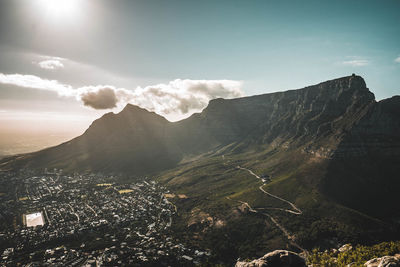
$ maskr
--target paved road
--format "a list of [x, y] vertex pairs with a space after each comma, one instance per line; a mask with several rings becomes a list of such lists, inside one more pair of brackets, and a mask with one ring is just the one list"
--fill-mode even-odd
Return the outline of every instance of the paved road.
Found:
[[[278, 222], [274, 217], [269, 214], [265, 212], [260, 212], [252, 208], [247, 202], [241, 201], [236, 201], [238, 202], [245, 205], [247, 208], [248, 206], [249, 211], [253, 213], [258, 213], [268, 217], [283, 233], [291, 244], [300, 250], [306, 253], [308, 252], [295, 242], [295, 236], [289, 233], [289, 232], [285, 227], [278, 223]], [[234, 201], [229, 197], [225, 197], [229, 200]]]
[[[270, 196], [279, 200], [285, 202], [291, 206], [293, 210], [284, 209], [278, 208], [262, 208], [264, 209], [268, 209], [281, 210], [290, 213], [298, 215], [302, 215], [302, 211], [298, 208], [291, 202], [287, 200], [268, 192], [263, 189], [264, 183], [259, 188], [261, 191], [269, 196]], [[242, 166], [237, 166], [238, 169], [245, 170], [249, 172], [250, 174], [254, 176], [258, 179], [262, 181], [262, 178], [256, 174], [252, 171], [246, 168], [240, 167]]]
[[[286, 212], [297, 215], [301, 215], [302, 211], [291, 202], [287, 200], [270, 193], [266, 191], [262, 188], [264, 185], [264, 181], [262, 185], [258, 188], [264, 193], [271, 197], [275, 198], [281, 201], [285, 202], [291, 206], [293, 210], [284, 209], [280, 208], [258, 208], [257, 210], [251, 207], [247, 202], [241, 201], [236, 201], [247, 206], [250, 212], [254, 213], [258, 213], [263, 215], [269, 218], [283, 233], [291, 244], [296, 247], [300, 250], [307, 254], [307, 253], [308, 252], [295, 242], [295, 236], [289, 233], [289, 231], [277, 221], [274, 217], [269, 214], [265, 212], [261, 212], [258, 210], [264, 210], [269, 209], [285, 211]], [[252, 171], [246, 168], [240, 167], [242, 166], [237, 166], [236, 168], [247, 171], [252, 175], [261, 181], [263, 181], [261, 177], [256, 174]], [[234, 201], [229, 197], [225, 197], [229, 200]]]

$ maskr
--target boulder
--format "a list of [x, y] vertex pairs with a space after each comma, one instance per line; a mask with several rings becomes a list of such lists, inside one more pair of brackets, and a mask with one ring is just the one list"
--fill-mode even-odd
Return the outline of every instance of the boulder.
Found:
[[375, 258], [368, 261], [364, 264], [367, 267], [400, 267], [400, 254], [396, 254], [395, 256], [384, 256], [379, 258]]
[[351, 250], [352, 248], [351, 244], [346, 244], [344, 245], [337, 250], [342, 253], [343, 252], [345, 252]]
[[246, 262], [238, 261], [235, 266], [238, 267], [307, 267], [305, 260], [296, 253], [290, 251], [284, 250], [276, 250], [266, 254], [262, 257], [258, 259], [254, 260], [250, 262]]

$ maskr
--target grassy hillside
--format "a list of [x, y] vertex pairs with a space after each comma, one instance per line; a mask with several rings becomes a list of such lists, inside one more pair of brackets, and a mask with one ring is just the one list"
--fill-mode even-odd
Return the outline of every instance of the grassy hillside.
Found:
[[[184, 195], [184, 198], [174, 197], [169, 200], [177, 206], [179, 217], [176, 221], [175, 230], [193, 244], [211, 249], [214, 253], [214, 261], [231, 264], [238, 258], [257, 258], [274, 249], [289, 249], [302, 252], [295, 244], [307, 250], [317, 247], [328, 248], [350, 242], [367, 244], [394, 238], [392, 225], [345, 206], [332, 200], [320, 190], [320, 185], [325, 175], [326, 168], [330, 162], [328, 160], [315, 157], [298, 150], [291, 151], [279, 150], [270, 147], [259, 151], [237, 154], [231, 153], [210, 155], [182, 165], [173, 170], [162, 173], [157, 179], [163, 183], [176, 195]], [[263, 186], [264, 190], [292, 202], [303, 211], [301, 215], [292, 214], [279, 209], [291, 209], [290, 205], [263, 193], [259, 188], [263, 183], [248, 172], [237, 168], [237, 165], [250, 169], [255, 173], [269, 178], [268, 182]], [[263, 212], [267, 213], [286, 229], [293, 238], [290, 240]], [[252, 209], [260, 212], [251, 212], [244, 202], [248, 203]]]

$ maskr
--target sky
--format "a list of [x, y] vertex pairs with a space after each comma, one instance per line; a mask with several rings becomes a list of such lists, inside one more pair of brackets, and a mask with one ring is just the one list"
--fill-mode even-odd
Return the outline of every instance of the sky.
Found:
[[225, 1], [125, 0], [0, 0], [0, 156], [2, 144], [12, 145], [17, 135], [31, 144], [24, 151], [33, 150], [31, 136], [46, 136], [46, 145], [81, 134], [93, 120], [108, 112], [118, 112], [128, 103], [135, 104], [161, 115], [172, 121], [179, 120], [203, 109], [210, 99], [220, 97], [231, 98], [299, 88], [355, 73], [362, 76], [378, 100], [400, 94], [400, 1], [340, 0], [307, 0], [299, 1], [279, 0]]

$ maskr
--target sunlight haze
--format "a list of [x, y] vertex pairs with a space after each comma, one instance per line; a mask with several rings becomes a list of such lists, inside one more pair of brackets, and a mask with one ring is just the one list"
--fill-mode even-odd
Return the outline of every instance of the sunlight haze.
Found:
[[1, 131], [25, 131], [24, 136], [39, 123], [43, 132], [65, 132], [68, 137], [84, 131], [93, 120], [108, 112], [119, 112], [128, 102], [155, 112], [172, 121], [180, 120], [204, 109], [211, 98], [230, 98], [299, 88], [322, 81], [355, 73], [363, 77], [378, 100], [399, 93], [400, 73], [399, 1], [387, 1], [383, 4], [373, 1], [321, 1], [294, 2], [290, 1], [255, 1], [250, 4], [242, 1], [169, 1], [19, 0], [12, 1], [0, 0], [0, 115]]

